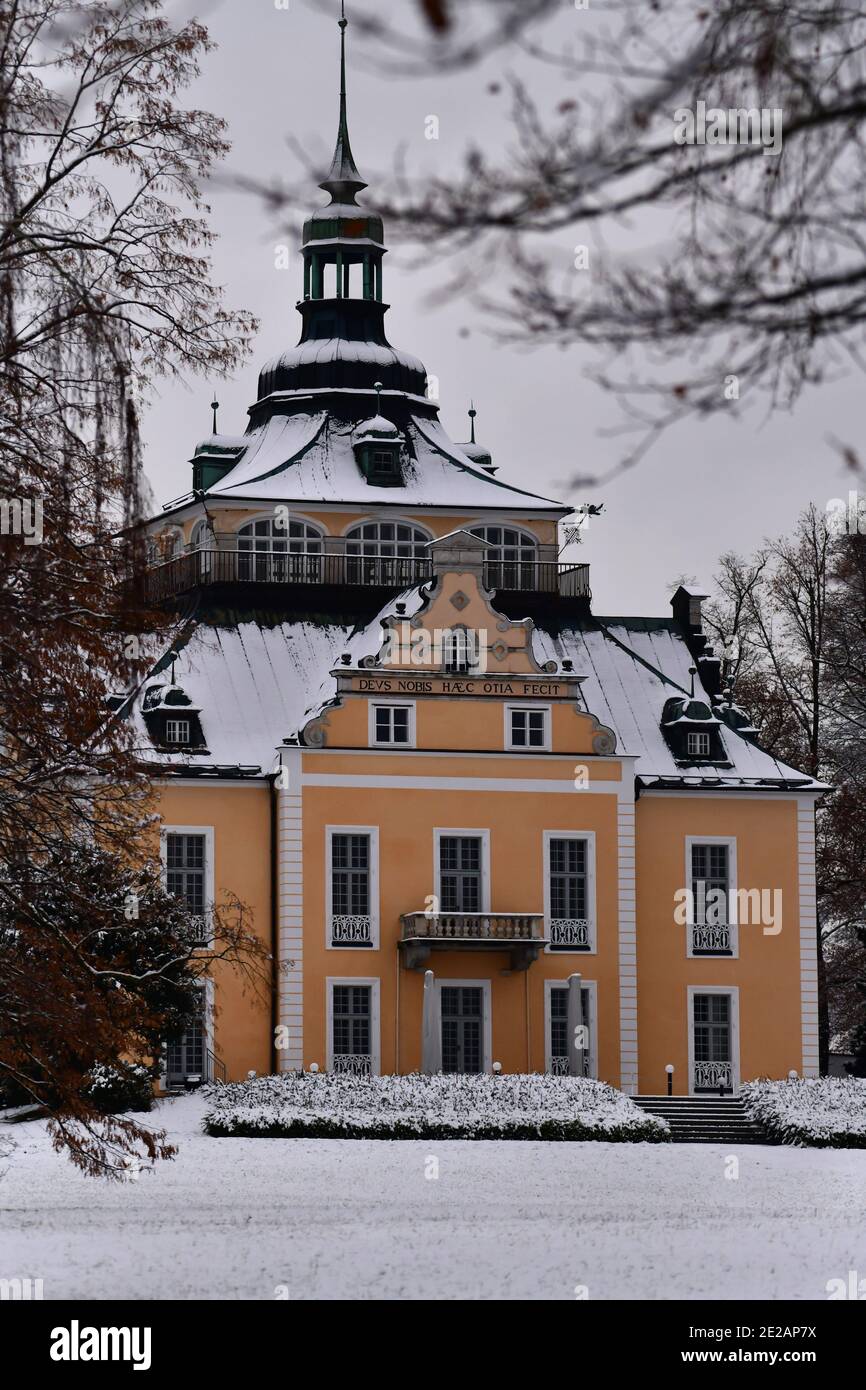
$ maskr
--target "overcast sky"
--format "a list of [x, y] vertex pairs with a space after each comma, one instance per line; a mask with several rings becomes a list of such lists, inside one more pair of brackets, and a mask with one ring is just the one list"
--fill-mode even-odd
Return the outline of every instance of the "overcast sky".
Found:
[[[571, 503], [604, 501], [605, 515], [592, 523], [579, 557], [591, 563], [595, 611], [604, 614], [662, 614], [669, 612], [670, 580], [683, 573], [709, 585], [718, 555], [729, 548], [749, 553], [764, 537], [789, 530], [804, 505], [846, 495], [851, 483], [828, 437], [858, 446], [863, 380], [851, 374], [804, 396], [793, 413], [765, 419], [760, 408], [740, 423], [718, 418], [673, 429], [638, 467], [600, 488], [569, 496], [560, 481], [576, 473], [604, 474], [624, 451], [622, 441], [605, 435], [622, 421], [616, 401], [585, 377], [588, 359], [580, 349], [525, 352], [492, 343], [476, 310], [451, 301], [432, 308], [428, 298], [447, 273], [440, 267], [414, 268], [386, 225], [385, 298], [392, 306], [386, 320], [390, 342], [416, 354], [439, 379], [442, 422], [454, 440], [467, 439], [469, 396], [476, 400], [478, 438], [490, 448], [504, 480]], [[193, 10], [205, 19], [217, 46], [189, 100], [227, 118], [233, 150], [225, 168], [267, 180], [279, 174], [298, 178], [298, 162], [286, 145], [290, 134], [320, 161], [334, 149], [338, 99], [338, 5], [329, 0], [317, 9], [293, 0], [224, 0]], [[293, 238], [288, 269], [277, 269], [276, 248], [289, 240], [251, 195], [215, 189], [210, 194], [213, 227], [220, 237], [214, 253], [215, 274], [234, 306], [252, 310], [262, 321], [254, 356], [234, 381], [163, 386], [145, 422], [146, 467], [160, 505], [190, 488], [192, 448], [209, 430], [211, 389], [217, 390], [221, 432], [244, 432], [259, 368], [270, 355], [298, 341], [300, 321], [294, 306], [302, 291], [301, 260]], [[468, 141], [508, 145], [507, 92], [490, 90], [517, 67], [549, 110], [569, 90], [557, 86], [550, 73], [502, 53], [470, 73], [403, 80], [378, 72], [349, 26], [349, 119], [354, 156], [371, 189], [402, 147], [409, 172], [454, 171]], [[376, 0], [376, 13], [406, 15], [415, 0]], [[439, 116], [439, 140], [425, 139], [427, 116]], [[571, 4], [563, 0], [563, 25], [575, 23]], [[315, 191], [308, 207], [327, 201]]]

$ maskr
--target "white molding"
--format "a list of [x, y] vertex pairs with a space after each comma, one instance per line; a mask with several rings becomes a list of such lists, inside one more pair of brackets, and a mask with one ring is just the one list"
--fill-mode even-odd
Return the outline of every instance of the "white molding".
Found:
[[[510, 754], [505, 750], [474, 750], [414, 749], [416, 757], [439, 757], [474, 759], [499, 759], [512, 758], [516, 761], [517, 755]], [[571, 766], [578, 758], [581, 764], [629, 762], [636, 762], [639, 756], [618, 751], [612, 754], [603, 755], [586, 753], [568, 755], [558, 752], [551, 755], [551, 760], [556, 759]], [[317, 756], [339, 757], [369, 755], [369, 749], [363, 748], [324, 747], [304, 750]], [[552, 703], [576, 705], [573, 695], [552, 698]], [[502, 697], [483, 697], [470, 697], [479, 703], [491, 703]], [[378, 698], [368, 692], [363, 692], [370, 698]], [[586, 711], [580, 709], [578, 713], [586, 715]], [[606, 784], [619, 787], [619, 783]], [[395, 699], [404, 698], [395, 695]], [[426, 699], [435, 698], [426, 695]]]
[[[620, 782], [591, 783], [589, 788], [578, 791], [575, 787], [573, 776], [570, 780], [466, 777], [417, 777], [402, 775], [317, 774], [307, 773], [303, 775], [303, 785], [317, 787], [423, 790], [438, 791], [544, 792], [565, 794], [575, 797], [591, 794], [605, 794], [619, 797], [633, 805], [633, 792], [629, 791], [624, 795]], [[525, 758], [525, 754], [502, 754], [498, 755]], [[437, 756], [448, 758], [450, 754], [440, 751]], [[575, 762], [583, 761], [576, 755]], [[368, 755], [374, 750], [366, 749]]]
[[[402, 752], [415, 749], [416, 741], [416, 701], [398, 698], [376, 697], [368, 700], [368, 741], [370, 749]], [[380, 708], [405, 708], [409, 710], [409, 739], [408, 743], [378, 742], [375, 736], [375, 711]]]
[[816, 883], [815, 876], [815, 818], [813, 805], [801, 804], [798, 808], [798, 879], [800, 951], [801, 1013], [802, 1052], [801, 1067], [803, 1077], [814, 1078], [820, 1076], [819, 1043], [819, 1023], [817, 1003], [818, 980]]
[[[270, 508], [262, 511], [245, 516], [230, 534], [236, 538], [240, 537], [241, 531], [246, 527], [261, 521], [268, 521], [275, 524], [275, 512], [277, 506], [283, 506], [288, 510], [288, 522], [296, 521], [309, 526], [317, 532], [319, 536], [309, 539], [328, 539], [328, 534], [322, 527], [320, 523], [305, 515], [296, 511], [290, 502], [283, 503], [275, 501]], [[276, 527], [281, 534], [271, 538], [288, 541], [290, 540], [288, 528]], [[252, 536], [243, 539], [265, 539]], [[263, 549], [260, 553], [269, 553]], [[253, 554], [254, 550], [247, 552]]]
[[214, 777], [175, 777], [150, 779], [150, 785], [164, 788], [177, 787], [207, 789], [218, 788], [222, 790], [231, 789], [251, 789], [260, 790], [267, 789], [273, 778], [273, 773], [263, 773], [255, 776], [233, 779]]
[[637, 1020], [637, 936], [636, 913], [636, 821], [634, 800], [621, 796], [617, 806], [617, 884], [619, 1031], [620, 1071], [620, 1087], [628, 1096], [637, 1093], [639, 1084], [639, 1062]]
[[442, 1022], [441, 991], [442, 987], [459, 987], [480, 988], [482, 992], [482, 1070], [491, 1074], [493, 1060], [492, 1037], [491, 979], [455, 979], [434, 977], [434, 984], [440, 1039]]
[[542, 833], [543, 898], [545, 934], [549, 937], [551, 917], [550, 904], [550, 840], [555, 839], [566, 839], [583, 840], [587, 842], [587, 900], [589, 928], [589, 949], [568, 951], [562, 948], [552, 950], [549, 945], [544, 948], [545, 953], [555, 957], [569, 955], [588, 957], [597, 954], [596, 848], [596, 835], [594, 830], [564, 829], [545, 829]]
[[381, 1074], [381, 1037], [380, 978], [365, 976], [327, 976], [325, 981], [326, 997], [326, 1064], [328, 1072], [333, 1069], [333, 989], [334, 985], [367, 986], [371, 988], [370, 1030], [371, 1036], [371, 1073], [377, 1076]]
[[[586, 979], [581, 973], [581, 987], [587, 989], [590, 995], [589, 1058], [588, 1074], [590, 1078], [598, 1079], [598, 988], [596, 980]], [[568, 990], [568, 980], [545, 979], [544, 984], [544, 1030], [545, 1052], [545, 1070], [547, 1074], [551, 1073], [552, 1058], [551, 1053], [551, 1007], [550, 996], [554, 989], [562, 988]]]
[[[329, 824], [325, 826], [325, 870], [326, 880], [325, 939], [326, 949], [340, 952], [347, 951], [371, 952], [379, 950], [380, 902], [379, 869], [379, 826]], [[369, 891], [369, 902], [371, 922], [371, 946], [344, 944], [333, 944], [331, 938], [332, 898], [332, 841], [335, 834], [366, 835], [370, 838]]]
[[687, 985], [688, 1067], [688, 1095], [696, 1095], [694, 1087], [694, 1020], [693, 1001], [695, 995], [706, 994], [727, 995], [731, 998], [730, 1017], [731, 1060], [732, 1072], [732, 1094], [739, 1094], [741, 1082], [739, 1024], [739, 987], [735, 985]]
[[[745, 797], [752, 799], [765, 799], [773, 801], [799, 801], [803, 798], [817, 799], [824, 795], [827, 788], [817, 790], [797, 791], [780, 789], [776, 791], [745, 787], [733, 783], [725, 789], [693, 787], [684, 786], [678, 789], [667, 789], [640, 788], [640, 800], [649, 797], [663, 798], [691, 796], [702, 799]], [[625, 756], [617, 753], [615, 757]]]
[[303, 815], [301, 769], [302, 753], [300, 749], [286, 747], [279, 751], [280, 766], [286, 768], [288, 777], [285, 789], [276, 783], [278, 835], [277, 854], [279, 997], [279, 1024], [287, 1030], [288, 1047], [278, 1051], [278, 1066], [281, 1071], [300, 1070], [303, 1065]]
[[[214, 825], [160, 824], [160, 855], [162, 883], [165, 887], [167, 880], [167, 837], [172, 834], [191, 835], [202, 835], [205, 839], [205, 871], [204, 878], [205, 892], [204, 915], [206, 922], [210, 919], [214, 909], [216, 899], [215, 886], [215, 832]], [[209, 935], [200, 944], [205, 945], [213, 938]]]
[[[515, 700], [504, 703], [504, 746], [506, 752], [517, 752], [525, 756], [535, 753], [552, 751], [552, 707], [550, 703], [534, 702], [530, 700]], [[525, 745], [515, 745], [512, 740], [511, 714], [518, 711], [541, 712], [544, 716], [543, 743], [537, 746]]]
[[[738, 908], [739, 900], [730, 896], [738, 887], [737, 846], [737, 836], [701, 835], [686, 835], [685, 840], [685, 888], [691, 896], [693, 883], [691, 850], [693, 845], [724, 845], [728, 846], [729, 895], [725, 914], [731, 918], [728, 923], [731, 945], [731, 953], [710, 955], [703, 953], [695, 954], [692, 948], [692, 928], [687, 919], [685, 928], [686, 934], [686, 956], [690, 959], [711, 959], [730, 960], [739, 958], [739, 933]], [[732, 900], [735, 906], [734, 913], [729, 911]], [[692, 915], [689, 909], [687, 917]]]
[[491, 913], [491, 863], [490, 830], [481, 828], [457, 828], [447, 827], [441, 828], [433, 827], [433, 892], [441, 911], [440, 856], [440, 842], [443, 836], [463, 836], [481, 839], [481, 899], [480, 912]]

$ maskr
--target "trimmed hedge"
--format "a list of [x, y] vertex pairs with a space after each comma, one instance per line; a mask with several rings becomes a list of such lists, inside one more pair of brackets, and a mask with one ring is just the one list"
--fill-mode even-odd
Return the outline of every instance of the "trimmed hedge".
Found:
[[866, 1148], [866, 1079], [825, 1077], [816, 1079], [800, 1078], [778, 1081], [763, 1080], [746, 1083], [741, 1089], [746, 1112], [776, 1142], [788, 1145], [835, 1148]]

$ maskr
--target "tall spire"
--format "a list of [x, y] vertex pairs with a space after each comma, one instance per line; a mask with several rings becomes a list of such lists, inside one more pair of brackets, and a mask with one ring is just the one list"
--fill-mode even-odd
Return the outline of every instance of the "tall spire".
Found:
[[328, 177], [319, 186], [331, 194], [332, 203], [355, 203], [357, 194], [367, 186], [360, 175], [352, 154], [348, 129], [346, 93], [346, 30], [348, 22], [345, 17], [345, 0], [341, 0], [341, 17], [338, 22], [341, 33], [341, 74], [339, 126], [335, 151]]

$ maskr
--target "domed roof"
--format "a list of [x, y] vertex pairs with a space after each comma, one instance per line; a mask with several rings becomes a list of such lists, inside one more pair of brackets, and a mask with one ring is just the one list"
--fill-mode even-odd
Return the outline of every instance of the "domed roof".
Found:
[[276, 392], [299, 391], [314, 389], [341, 389], [372, 390], [379, 381], [383, 388], [424, 396], [428, 377], [423, 363], [413, 355], [383, 344], [346, 338], [316, 338], [308, 340], [270, 360], [259, 373], [258, 400]]
[[677, 724], [704, 724], [717, 725], [719, 721], [714, 714], [710, 706], [704, 701], [694, 698], [673, 697], [665, 702], [662, 718], [662, 724], [666, 727]]

